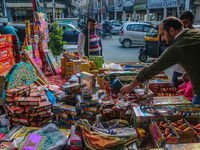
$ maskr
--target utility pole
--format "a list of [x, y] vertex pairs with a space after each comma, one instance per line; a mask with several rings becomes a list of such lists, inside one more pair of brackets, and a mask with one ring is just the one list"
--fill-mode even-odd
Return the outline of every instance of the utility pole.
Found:
[[181, 1], [177, 0], [177, 17], [180, 18], [180, 8], [179, 5], [180, 7], [180, 2]]
[[101, 0], [101, 22], [103, 19], [103, 14], [102, 5], [102, 1], [104, 0]]
[[55, 20], [55, 0], [52, 0], [52, 4], [53, 12], [53, 23]]
[[3, 0], [4, 13], [4, 14], [7, 18], [7, 14], [6, 7], [5, 0]]

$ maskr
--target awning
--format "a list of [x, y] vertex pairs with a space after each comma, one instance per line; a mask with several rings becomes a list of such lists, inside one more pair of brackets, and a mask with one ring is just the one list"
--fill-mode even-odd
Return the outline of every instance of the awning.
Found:
[[[22, 8], [29, 8], [33, 7], [32, 3], [6, 3], [6, 7]], [[55, 8], [59, 8], [64, 9], [67, 7], [63, 4], [55, 4]], [[50, 8], [52, 8], [52, 3], [47, 3], [47, 7]], [[41, 5], [39, 6], [44, 7], [44, 4], [42, 3], [39, 4]]]
[[137, 10], [143, 10], [147, 9], [147, 5], [145, 4], [137, 4], [139, 5], [134, 5], [134, 8], [132, 9]]
[[[19, 8], [29, 8], [33, 7], [32, 3], [6, 3], [6, 7], [10, 7]], [[43, 7], [44, 6], [43, 3], [40, 3], [40, 6]]]

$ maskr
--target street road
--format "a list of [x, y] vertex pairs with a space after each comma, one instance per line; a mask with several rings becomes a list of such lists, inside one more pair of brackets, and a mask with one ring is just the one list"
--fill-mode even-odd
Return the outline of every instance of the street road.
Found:
[[[104, 61], [105, 63], [114, 62], [116, 63], [121, 62], [141, 62], [138, 59], [139, 51], [139, 47], [124, 48], [119, 42], [118, 39], [118, 35], [113, 35], [112, 38], [106, 37], [108, 38], [102, 39], [103, 53], [104, 57]], [[165, 73], [169, 76], [170, 80], [173, 72], [173, 67], [170, 68], [165, 71]], [[78, 50], [76, 49], [72, 50], [66, 50], [69, 52], [73, 52]], [[153, 58], [148, 58], [147, 63], [150, 63], [152, 59]]]
[[113, 35], [112, 38], [106, 37], [108, 38], [102, 39], [103, 52], [104, 56], [104, 60], [106, 63], [111, 62], [139, 62], [138, 57], [139, 52], [139, 48], [137, 47], [125, 48], [119, 43], [118, 39], [118, 35]]

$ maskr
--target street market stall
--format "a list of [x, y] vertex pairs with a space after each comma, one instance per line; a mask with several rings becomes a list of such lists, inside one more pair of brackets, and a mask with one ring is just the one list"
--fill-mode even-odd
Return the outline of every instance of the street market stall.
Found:
[[123, 95], [119, 92], [122, 86], [130, 83], [136, 76], [140, 70], [151, 64], [137, 63], [103, 63], [103, 56], [93, 56], [82, 58], [75, 51], [74, 53], [64, 52], [61, 61], [61, 66], [59, 66], [47, 44], [49, 38], [47, 21], [46, 23], [40, 9], [38, 1], [33, 6], [38, 11], [34, 13], [34, 22], [26, 21], [26, 38], [22, 50], [24, 55], [21, 55], [16, 38], [11, 35], [4, 35], [0, 36], [0, 79], [1, 96], [3, 100], [3, 110], [0, 119], [0, 149], [6, 149], [11, 150], [15, 149], [24, 150], [73, 149], [71, 150], [90, 149], [114, 149], [147, 150], [145, 149], [174, 150], [199, 149], [200, 134], [199, 105], [192, 105], [188, 99], [182, 95], [178, 94], [173, 82], [169, 81], [167, 75], [163, 72], [157, 75], [152, 79], [137, 87], [131, 93]]

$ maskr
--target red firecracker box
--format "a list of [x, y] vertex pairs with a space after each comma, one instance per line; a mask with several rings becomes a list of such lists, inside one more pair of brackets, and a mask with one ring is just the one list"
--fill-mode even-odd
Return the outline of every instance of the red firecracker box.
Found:
[[10, 46], [14, 45], [13, 44], [12, 35], [10, 34], [6, 35], [1, 35], [0, 38], [0, 48]]

